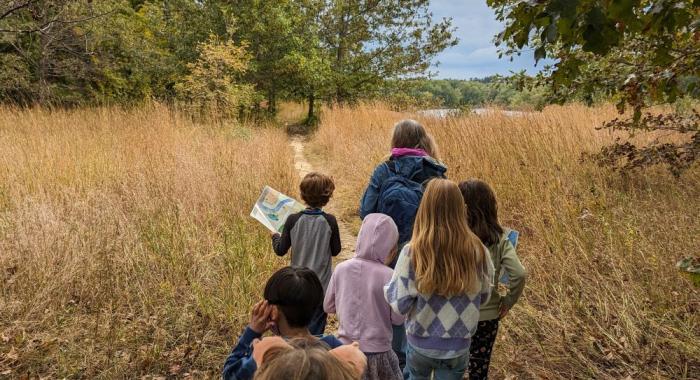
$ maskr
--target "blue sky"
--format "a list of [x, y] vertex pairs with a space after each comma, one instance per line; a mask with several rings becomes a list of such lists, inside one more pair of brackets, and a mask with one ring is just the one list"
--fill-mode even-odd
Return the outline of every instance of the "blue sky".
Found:
[[515, 55], [512, 63], [507, 56], [499, 60], [497, 50], [493, 42], [493, 37], [502, 30], [502, 26], [496, 19], [493, 10], [487, 6], [485, 0], [432, 0], [430, 6], [436, 20], [451, 16], [453, 20], [453, 26], [457, 27], [456, 35], [459, 39], [458, 45], [447, 49], [437, 56], [436, 60], [440, 65], [430, 70], [438, 73], [437, 78], [449, 78], [460, 79], [479, 78], [495, 74], [502, 74], [507, 75], [511, 71], [519, 71], [524, 69], [531, 74], [538, 72], [543, 66], [545, 62], [540, 62], [535, 68], [533, 54], [530, 50], [525, 52], [519, 57]]

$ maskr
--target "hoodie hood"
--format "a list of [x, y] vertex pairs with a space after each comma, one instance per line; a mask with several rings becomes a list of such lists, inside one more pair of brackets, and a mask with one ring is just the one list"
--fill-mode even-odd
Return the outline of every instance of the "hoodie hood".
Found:
[[418, 183], [422, 183], [429, 179], [436, 177], [444, 177], [447, 170], [445, 165], [431, 157], [427, 156], [402, 156], [400, 157], [392, 157], [391, 161], [394, 162], [397, 171], [400, 172], [402, 176], [409, 178]]
[[357, 240], [355, 257], [372, 261], [379, 262], [383, 264], [391, 251], [397, 246], [399, 234], [397, 227], [393, 220], [387, 215], [377, 213], [373, 213], [366, 216], [363, 221]]

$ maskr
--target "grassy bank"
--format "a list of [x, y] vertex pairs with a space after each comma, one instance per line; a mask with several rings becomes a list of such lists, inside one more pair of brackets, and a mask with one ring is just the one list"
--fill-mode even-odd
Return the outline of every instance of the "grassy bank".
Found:
[[295, 195], [297, 179], [286, 137], [282, 129], [197, 125], [161, 106], [138, 110], [101, 109], [66, 111], [0, 109], [0, 377], [138, 378], [144, 376], [215, 377], [240, 328], [247, 322], [250, 308], [271, 270], [287, 262], [270, 253], [268, 234], [247, 215], [263, 185], [268, 184]]
[[[677, 180], [660, 168], [623, 175], [580, 160], [582, 152], [594, 152], [616, 136], [593, 128], [616, 116], [613, 108], [548, 107], [543, 113], [511, 118], [499, 114], [421, 120], [435, 138], [451, 179], [483, 178], [493, 186], [499, 199], [501, 223], [521, 231], [522, 237], [519, 253], [530, 274], [523, 300], [503, 322], [492, 364], [494, 379], [515, 375], [521, 378], [661, 378], [688, 379], [700, 377], [700, 292], [675, 270], [675, 262], [683, 256], [697, 253], [700, 248], [700, 170], [696, 167]], [[313, 154], [335, 175], [345, 220], [358, 225], [356, 212], [362, 192], [375, 165], [387, 157], [392, 125], [399, 119], [414, 115], [395, 113], [381, 106], [369, 105], [360, 107], [325, 109], [321, 126], [310, 144]]]

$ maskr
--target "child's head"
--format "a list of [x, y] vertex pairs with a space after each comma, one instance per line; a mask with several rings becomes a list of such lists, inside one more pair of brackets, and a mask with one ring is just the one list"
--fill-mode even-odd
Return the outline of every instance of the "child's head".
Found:
[[[254, 378], [258, 380], [278, 379], [293, 380], [312, 380], [331, 379], [350, 380], [359, 379], [366, 366], [366, 360], [357, 347], [345, 346], [329, 351], [321, 345], [320, 340], [316, 345], [306, 340], [293, 340], [288, 343], [280, 344], [266, 350], [260, 362]], [[354, 353], [348, 355], [347, 351], [354, 349]], [[358, 359], [361, 363], [355, 363]]]
[[308, 326], [316, 308], [323, 302], [323, 288], [316, 274], [308, 268], [292, 267], [284, 267], [273, 274], [266, 283], [264, 297], [273, 308], [272, 317], [276, 321], [283, 317], [289, 327], [294, 328], [302, 328]]
[[459, 183], [459, 187], [467, 207], [468, 223], [471, 229], [481, 240], [485, 245], [489, 246], [498, 242], [503, 232], [503, 228], [499, 225], [497, 212], [498, 208], [496, 198], [494, 192], [487, 183], [476, 179], [470, 179], [470, 180]]
[[437, 149], [434, 141], [421, 124], [414, 120], [407, 119], [399, 122], [394, 126], [392, 140], [391, 142], [392, 148], [415, 148], [424, 150], [429, 156], [437, 159]]
[[444, 179], [432, 179], [427, 186], [417, 213], [410, 244], [418, 291], [428, 294], [433, 293], [445, 296], [451, 296], [464, 293], [475, 293], [479, 290], [483, 276], [488, 270], [483, 246], [476, 235], [469, 229], [466, 219], [466, 208], [460, 190], [454, 182]]
[[326, 205], [333, 194], [335, 187], [333, 180], [329, 176], [316, 172], [311, 172], [304, 177], [300, 185], [300, 190], [302, 199], [309, 207], [316, 208], [320, 208]]

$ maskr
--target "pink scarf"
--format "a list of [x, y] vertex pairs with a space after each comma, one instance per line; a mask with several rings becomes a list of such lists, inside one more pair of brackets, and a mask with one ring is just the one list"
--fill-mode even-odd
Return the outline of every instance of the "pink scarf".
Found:
[[422, 157], [429, 156], [426, 151], [422, 149], [414, 148], [392, 148], [391, 151], [391, 156], [393, 157], [412, 156], [418, 156]]

